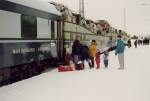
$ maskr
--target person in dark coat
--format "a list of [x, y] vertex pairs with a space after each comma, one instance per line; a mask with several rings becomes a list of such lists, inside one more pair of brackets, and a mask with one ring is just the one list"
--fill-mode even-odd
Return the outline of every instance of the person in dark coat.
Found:
[[91, 66], [90, 58], [91, 59], [89, 52], [89, 47], [86, 45], [82, 44], [81, 47], [81, 59], [84, 65], [84, 61], [85, 59], [88, 63], [90, 68]]
[[131, 42], [130, 38], [127, 43], [129, 43], [127, 45], [129, 49], [132, 45]]
[[73, 44], [72, 49], [72, 53], [73, 61], [75, 65], [78, 64], [78, 63], [81, 58], [81, 49], [80, 36], [76, 36], [76, 38]]
[[138, 41], [136, 39], [134, 42], [135, 48], [137, 48]]

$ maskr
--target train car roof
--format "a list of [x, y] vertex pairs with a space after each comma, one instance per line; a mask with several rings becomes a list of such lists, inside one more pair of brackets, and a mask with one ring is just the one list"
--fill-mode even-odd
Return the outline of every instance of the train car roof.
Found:
[[19, 4], [21, 4], [21, 5], [29, 7], [43, 11], [54, 14], [58, 16], [61, 16], [61, 14], [55, 7], [55, 6], [49, 3], [48, 4], [48, 0], [5, 0], [8, 1]]

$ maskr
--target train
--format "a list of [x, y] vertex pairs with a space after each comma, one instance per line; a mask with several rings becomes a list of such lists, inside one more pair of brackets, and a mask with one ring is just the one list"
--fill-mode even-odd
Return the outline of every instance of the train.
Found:
[[[87, 30], [86, 30], [80, 26], [78, 26], [72, 23], [62, 21], [62, 14], [57, 10], [55, 6], [47, 2], [46, 2], [39, 0], [0, 0], [0, 86], [1, 86], [13, 83], [22, 80], [29, 78], [33, 76], [41, 74], [43, 71], [50, 67], [51, 69], [56, 68], [59, 64], [63, 63], [66, 46], [67, 44], [71, 50], [71, 46], [76, 35], [80, 35], [82, 37], [81, 41], [85, 43], [89, 42], [90, 40], [95, 39], [99, 42], [102, 40], [104, 41], [100, 43], [104, 43], [106, 39], [107, 41], [109, 37], [104, 37], [93, 34]], [[68, 28], [65, 27], [68, 26]]]

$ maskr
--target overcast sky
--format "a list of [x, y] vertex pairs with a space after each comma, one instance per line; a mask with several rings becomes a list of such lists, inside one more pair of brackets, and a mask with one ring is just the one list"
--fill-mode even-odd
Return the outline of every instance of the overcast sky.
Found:
[[[124, 7], [126, 10], [126, 32], [130, 32], [132, 34], [150, 34], [150, 0], [84, 0], [85, 2], [85, 17], [94, 20], [108, 20], [113, 27], [120, 29], [124, 29]], [[49, 1], [54, 1], [60, 3], [62, 3], [67, 6], [71, 9], [77, 12], [78, 12], [79, 8], [79, 0], [51, 0]]]

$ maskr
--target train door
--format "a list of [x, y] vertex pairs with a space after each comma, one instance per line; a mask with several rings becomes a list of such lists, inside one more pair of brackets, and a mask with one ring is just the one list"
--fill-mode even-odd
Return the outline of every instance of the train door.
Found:
[[57, 48], [55, 52], [57, 52], [57, 56], [58, 60], [61, 60], [63, 56], [63, 41], [62, 28], [62, 24], [60, 20], [56, 20], [58, 21], [51, 21], [51, 44], [54, 43], [52, 44], [56, 44], [56, 48]]
[[64, 40], [62, 30], [62, 26], [63, 26], [61, 21], [59, 21], [58, 24], [58, 41], [59, 39], [58, 44], [58, 54], [60, 57], [58, 58], [62, 59], [63, 57], [63, 50], [64, 46], [63, 48], [64, 44]]
[[53, 59], [58, 57], [57, 50], [57, 33], [56, 35], [57, 32], [56, 31], [57, 27], [55, 26], [55, 22], [56, 21], [53, 20], [49, 21], [50, 26], [49, 24], [49, 26], [51, 31], [49, 32], [51, 32], [50, 35], [50, 46], [51, 56]]
[[57, 21], [57, 43], [58, 57], [61, 61], [63, 57], [63, 45], [64, 47], [63, 43], [64, 45], [63, 41], [64, 41], [62, 30], [62, 22], [61, 21]]

